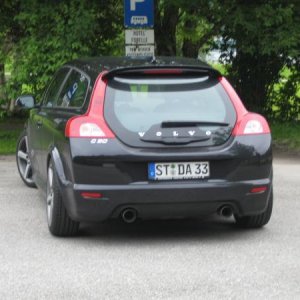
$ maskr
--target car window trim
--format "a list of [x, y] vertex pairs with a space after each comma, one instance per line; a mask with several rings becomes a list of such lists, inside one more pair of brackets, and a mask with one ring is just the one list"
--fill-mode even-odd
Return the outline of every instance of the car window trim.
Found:
[[55, 77], [60, 70], [65, 69], [69, 69], [69, 70], [66, 75], [61, 85], [60, 86], [59, 90], [57, 94], [59, 94], [61, 91], [62, 87], [66, 81], [70, 74], [71, 70], [72, 69], [68, 66], [64, 66], [62, 67], [56, 71], [57, 72], [53, 75], [52, 79], [49, 84], [44, 95], [43, 99], [41, 103], [41, 108], [55, 108], [53, 107], [47, 107], [45, 104], [46, 98], [49, 91], [49, 89], [51, 85], [55, 78]]
[[85, 106], [87, 99], [88, 94], [91, 86], [91, 79], [89, 75], [85, 72], [78, 68], [74, 66], [69, 65], [65, 65], [56, 72], [56, 73], [60, 70], [64, 68], [70, 69], [59, 89], [58, 95], [60, 94], [64, 85], [68, 79], [73, 70], [83, 75], [87, 78], [88, 82], [87, 88], [85, 96], [83, 103], [81, 107], [64, 107], [58, 106], [48, 107], [44, 104], [46, 95], [48, 92], [49, 88], [55, 77], [54, 78], [55, 74], [53, 77], [45, 93], [44, 98], [41, 105], [41, 108], [49, 110], [53, 110], [72, 111], [81, 111]]
[[67, 65], [65, 66], [70, 68], [70, 73], [69, 71], [68, 75], [60, 88], [59, 93], [60, 94], [67, 80], [73, 71], [78, 72], [78, 73], [83, 75], [87, 78], [88, 82], [86, 92], [83, 103], [81, 107], [68, 107], [56, 106], [50, 107], [57, 110], [69, 111], [70, 109], [71, 111], [82, 110], [85, 105], [86, 99], [87, 101], [87, 97], [90, 87], [91, 83], [91, 79], [90, 78], [85, 72], [78, 68], [73, 66], [72, 66]]

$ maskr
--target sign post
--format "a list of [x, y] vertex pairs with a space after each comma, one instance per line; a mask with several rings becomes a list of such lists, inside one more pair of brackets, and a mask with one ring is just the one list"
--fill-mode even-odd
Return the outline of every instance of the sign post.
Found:
[[124, 13], [125, 11], [124, 24], [126, 29], [125, 32], [125, 45], [126, 56], [140, 57], [141, 56], [154, 56], [154, 30], [148, 28], [153, 28], [154, 24], [154, 5], [153, 0], [124, 0]]

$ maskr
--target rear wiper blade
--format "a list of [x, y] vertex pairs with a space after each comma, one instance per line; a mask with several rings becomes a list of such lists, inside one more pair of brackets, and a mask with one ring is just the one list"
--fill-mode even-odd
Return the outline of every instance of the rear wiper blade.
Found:
[[183, 127], [187, 127], [204, 126], [219, 126], [224, 127], [229, 126], [229, 123], [220, 122], [206, 121], [163, 121], [161, 124], [161, 128], [166, 128]]

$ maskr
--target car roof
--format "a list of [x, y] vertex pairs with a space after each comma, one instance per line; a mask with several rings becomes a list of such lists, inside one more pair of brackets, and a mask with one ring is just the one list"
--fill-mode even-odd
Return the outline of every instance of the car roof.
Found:
[[64, 65], [72, 66], [77, 68], [83, 71], [90, 76], [93, 81], [98, 77], [99, 73], [105, 70], [109, 71], [125, 69], [132, 68], [154, 68], [181, 67], [190, 67], [209, 70], [214, 70], [213, 68], [204, 62], [198, 59], [178, 57], [141, 57], [137, 58], [129, 57], [115, 57], [103, 56], [101, 57], [83, 58], [74, 60], [67, 63]]

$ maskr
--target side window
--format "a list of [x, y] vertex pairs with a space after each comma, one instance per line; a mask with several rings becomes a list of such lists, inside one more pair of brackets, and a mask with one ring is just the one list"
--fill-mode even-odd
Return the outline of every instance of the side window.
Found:
[[57, 106], [64, 107], [79, 108], [83, 106], [85, 99], [87, 91], [89, 85], [89, 81], [87, 77], [81, 73], [77, 71], [73, 70], [70, 75], [66, 81], [60, 94], [58, 98]]
[[50, 84], [45, 95], [44, 101], [43, 102], [43, 106], [49, 107], [53, 107], [57, 106], [57, 99], [60, 88], [70, 70], [71, 69], [66, 68], [62, 68], [55, 74], [53, 79]]

